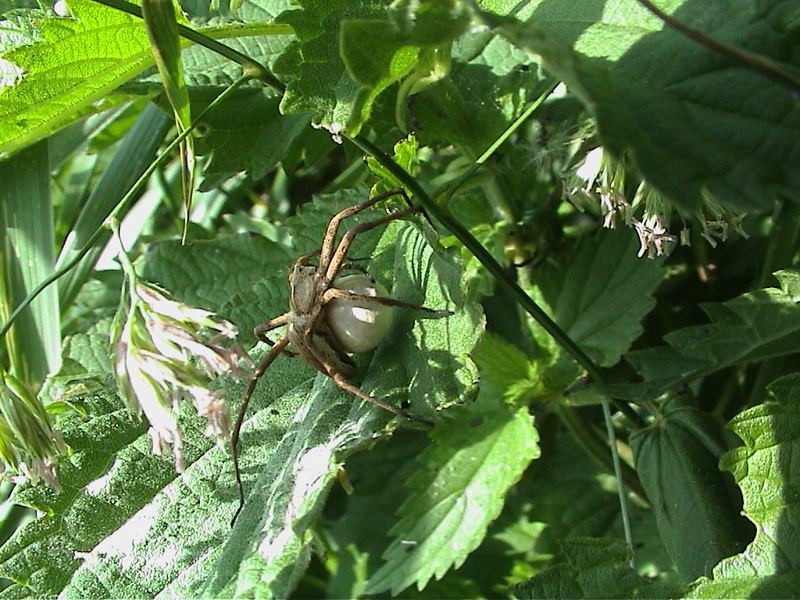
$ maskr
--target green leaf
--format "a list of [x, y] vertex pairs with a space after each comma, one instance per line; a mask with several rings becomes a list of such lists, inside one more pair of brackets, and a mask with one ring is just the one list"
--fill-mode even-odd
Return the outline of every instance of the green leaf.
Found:
[[[711, 193], [721, 204], [738, 210], [769, 209], [779, 189], [791, 193], [800, 186], [800, 173], [794, 167], [800, 159], [800, 109], [791, 90], [690, 40], [664, 24], [636, 3], [626, 1], [558, 3], [531, 0], [516, 14], [527, 21], [501, 27], [511, 40], [534, 53], [583, 100], [596, 119], [602, 142], [614, 153], [629, 152], [646, 179], [669, 198], [689, 210], [699, 209], [703, 193]], [[719, 1], [699, 3], [671, 0], [658, 6], [678, 20], [726, 43], [787, 63], [792, 63], [795, 44], [785, 2]]]
[[[140, 271], [142, 279], [157, 283], [187, 304], [217, 312], [237, 294], [265, 277], [271, 280], [286, 280], [286, 267], [291, 261], [291, 257], [285, 248], [258, 236], [246, 234], [218, 238], [212, 241], [201, 241], [184, 244], [169, 242], [156, 245], [149, 254]], [[260, 307], [256, 308], [260, 311], [265, 311]]]
[[[9, 315], [37, 285], [53, 271], [55, 239], [49, 182], [49, 167], [47, 143], [41, 143], [17, 156], [0, 162], [0, 228], [4, 233], [3, 245], [0, 249], [0, 277], [4, 278], [0, 285], [0, 318], [4, 324]], [[56, 372], [60, 365], [60, 318], [58, 289], [51, 285], [22, 312], [12, 328], [4, 336], [5, 348], [13, 374], [33, 390], [39, 390], [47, 374]]]
[[491, 397], [500, 399], [509, 404], [522, 401], [529, 402], [532, 396], [539, 388], [541, 381], [536, 362], [532, 360], [520, 350], [499, 336], [487, 332], [474, 352], [474, 357], [478, 365], [481, 376], [481, 394]]
[[49, 135], [66, 124], [109, 105], [92, 106], [94, 102], [105, 98], [118, 86], [134, 76], [152, 63], [148, 41], [141, 20], [116, 10], [85, 0], [69, 0], [72, 19], [50, 18], [40, 21], [41, 41], [6, 52], [3, 57], [25, 71], [25, 75], [17, 85], [3, 88], [0, 96], [0, 155], [7, 155]]
[[712, 578], [699, 580], [688, 594], [689, 598], [794, 598], [800, 588], [800, 535], [797, 524], [798, 497], [796, 491], [800, 483], [793, 459], [800, 450], [800, 374], [794, 373], [774, 381], [768, 388], [772, 397], [770, 401], [742, 412], [731, 420], [729, 427], [745, 443], [722, 457], [721, 466], [732, 473], [744, 496], [744, 514], [756, 525], [756, 537], [742, 553], [723, 560], [714, 569]]
[[800, 271], [788, 270], [775, 273], [783, 289], [769, 288], [747, 293], [725, 303], [701, 305], [712, 321], [708, 324], [689, 327], [672, 332], [664, 337], [669, 346], [633, 351], [625, 357], [647, 381], [644, 385], [612, 386], [615, 391], [627, 397], [640, 397], [645, 394], [656, 395], [681, 382], [687, 382], [714, 372], [729, 366], [759, 361], [796, 352], [800, 341]]
[[572, 249], [555, 257], [552, 263], [548, 263], [536, 280], [543, 297], [552, 310], [554, 320], [592, 359], [602, 366], [613, 366], [642, 332], [641, 321], [656, 304], [651, 294], [665, 274], [659, 261], [644, 260], [636, 257], [637, 239], [630, 229], [603, 230], [593, 236], [586, 236]]
[[655, 513], [660, 536], [684, 580], [689, 581], [711, 573], [711, 568], [722, 559], [733, 554], [741, 548], [749, 532], [739, 518], [737, 502], [732, 496], [729, 482], [716, 466], [724, 448], [721, 429], [704, 413], [678, 400], [667, 404], [663, 409], [663, 416], [647, 428], [633, 433], [630, 442], [634, 455], [637, 472]]
[[678, 598], [682, 592], [680, 586], [656, 584], [638, 575], [634, 569], [629, 566], [630, 551], [622, 541], [608, 539], [579, 538], [563, 543], [564, 564], [552, 567], [513, 589], [515, 597], [524, 599], [529, 598], [575, 599], [583, 598]]
[[[287, 11], [277, 17], [276, 22], [291, 25], [298, 40], [290, 45], [273, 66], [276, 74], [287, 79], [287, 87], [280, 106], [283, 114], [310, 113], [313, 123], [321, 125], [335, 134], [344, 129], [351, 116], [352, 106], [360, 87], [348, 74], [339, 52], [339, 44], [342, 22], [351, 19], [381, 19], [385, 14], [385, 3], [377, 0], [302, 0], [297, 3], [300, 8]], [[374, 43], [378, 43], [381, 35], [372, 35], [364, 43], [376, 38]]]
[[[444, 140], [455, 145], [464, 156], [475, 159], [493, 144], [530, 102], [542, 93], [543, 74], [539, 65], [528, 54], [498, 34], [480, 28], [465, 33], [452, 44], [452, 65], [448, 76], [421, 91], [411, 107], [421, 143], [436, 147]], [[512, 181], [521, 174], [517, 172], [508, 180]], [[530, 161], [530, 149], [526, 153], [526, 161]], [[505, 151], [512, 151], [512, 146]]]
[[[449, 71], [450, 51], [442, 51], [468, 28], [471, 16], [463, 3], [458, 0], [428, 0], [412, 2], [400, 0], [390, 5], [389, 14], [391, 20], [355, 19], [342, 23], [341, 36], [341, 56], [351, 77], [362, 84], [354, 103], [353, 114], [348, 125], [351, 132], [357, 132], [369, 115], [374, 100], [386, 88], [406, 76], [416, 67], [420, 72], [409, 76], [409, 84], [419, 88], [426, 79], [438, 80]], [[402, 103], [406, 99], [402, 93], [399, 99]]]
[[346, 129], [350, 135], [356, 135], [369, 116], [376, 97], [389, 86], [403, 78], [414, 68], [423, 49], [449, 44], [467, 28], [471, 17], [462, 3], [453, 1], [395, 2], [388, 13], [385, 3], [375, 0], [345, 1], [300, 0], [301, 9], [288, 11], [277, 18], [277, 22], [290, 24], [298, 38], [274, 64], [275, 72], [287, 79], [287, 89], [280, 106], [284, 114], [304, 112], [311, 114], [313, 122], [331, 131], [334, 135]]
[[[203, 123], [209, 130], [196, 142], [197, 154], [210, 154], [209, 160], [204, 166], [203, 172], [205, 180], [200, 186], [201, 190], [213, 188], [213, 183], [245, 169], [253, 180], [257, 180], [263, 177], [290, 152], [292, 144], [305, 129], [309, 120], [307, 115], [281, 115], [278, 109], [279, 98], [271, 91], [263, 89], [246, 91], [229, 99], [224, 106], [205, 117]], [[203, 98], [203, 93], [195, 93], [192, 99]]]
[[366, 593], [375, 594], [390, 590], [394, 596], [414, 583], [421, 591], [432, 577], [439, 579], [451, 568], [458, 568], [483, 539], [489, 524], [500, 513], [507, 490], [517, 481], [528, 464], [539, 455], [538, 438], [526, 405], [512, 410], [493, 396], [453, 410], [451, 418], [438, 426], [431, 436], [433, 443], [417, 458], [421, 468], [406, 483], [413, 492], [399, 509], [400, 519], [390, 532], [395, 538], [383, 555], [386, 562], [371, 578]]

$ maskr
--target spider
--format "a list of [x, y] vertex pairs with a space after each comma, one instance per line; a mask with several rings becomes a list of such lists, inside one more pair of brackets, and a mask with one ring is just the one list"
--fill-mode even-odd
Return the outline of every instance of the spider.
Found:
[[[391, 413], [428, 425], [428, 421], [411, 415], [367, 394], [347, 380], [355, 371], [355, 365], [348, 353], [362, 352], [375, 348], [390, 327], [392, 306], [421, 311], [436, 317], [450, 316], [451, 311], [431, 309], [385, 297], [385, 291], [360, 266], [346, 262], [346, 255], [356, 235], [387, 223], [421, 211], [419, 207], [412, 207], [351, 227], [336, 243], [337, 232], [341, 221], [389, 197], [400, 195], [409, 200], [402, 189], [393, 189], [335, 213], [327, 224], [320, 249], [295, 260], [289, 272], [289, 311], [255, 327], [254, 335], [272, 347], [255, 368], [244, 395], [231, 437], [231, 450], [240, 501], [233, 522], [244, 505], [243, 487], [239, 469], [237, 448], [242, 424], [249, 401], [259, 379], [278, 355], [300, 356], [311, 366], [329, 377], [340, 388]], [[266, 333], [286, 325], [285, 334], [275, 342]], [[355, 271], [352, 275], [340, 276], [344, 270]], [[318, 255], [317, 265], [310, 262]], [[294, 352], [286, 350], [290, 344]]]

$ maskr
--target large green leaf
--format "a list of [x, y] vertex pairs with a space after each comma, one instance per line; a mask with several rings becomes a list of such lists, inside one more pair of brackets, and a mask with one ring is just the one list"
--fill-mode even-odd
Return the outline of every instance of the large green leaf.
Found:
[[564, 543], [564, 563], [550, 568], [526, 582], [515, 587], [515, 596], [522, 599], [530, 598], [567, 599], [607, 597], [612, 598], [678, 598], [682, 590], [679, 586], [658, 584], [639, 576], [629, 563], [630, 551], [621, 541], [606, 539], [579, 538]]
[[700, 580], [691, 591], [689, 598], [795, 598], [800, 587], [800, 534], [797, 517], [799, 476], [795, 465], [800, 446], [800, 373], [780, 378], [769, 386], [772, 400], [747, 410], [734, 417], [728, 425], [745, 443], [722, 457], [721, 466], [732, 473], [744, 496], [744, 514], [756, 525], [756, 537], [742, 553], [723, 560], [714, 568], [712, 578]]
[[422, 590], [433, 576], [439, 579], [451, 568], [458, 568], [483, 539], [489, 523], [499, 515], [507, 490], [517, 481], [528, 464], [539, 455], [538, 437], [526, 405], [513, 409], [504, 404], [500, 398], [482, 396], [473, 404], [454, 410], [450, 419], [439, 426], [432, 436], [432, 445], [418, 456], [419, 469], [407, 482], [408, 489], [414, 490], [398, 511], [399, 520], [390, 532], [395, 538], [383, 555], [386, 562], [371, 578], [366, 591], [373, 594], [389, 590], [395, 595], [415, 583]]
[[631, 352], [626, 357], [645, 379], [645, 383], [614, 387], [615, 393], [634, 398], [658, 394], [678, 384], [704, 376], [729, 366], [754, 362], [797, 352], [800, 342], [800, 271], [788, 270], [775, 273], [783, 289], [769, 288], [744, 294], [725, 303], [701, 305], [712, 321], [705, 325], [689, 327], [672, 332], [663, 338], [670, 345]]
[[134, 76], [152, 63], [146, 33], [139, 19], [86, 0], [71, 0], [69, 4], [73, 19], [49, 18], [40, 23], [41, 41], [6, 52], [3, 57], [25, 70], [25, 75], [16, 85], [3, 88], [0, 99], [0, 154], [10, 154], [52, 133], [62, 126], [99, 109], [91, 104], [103, 99], [118, 86]]
[[618, 230], [602, 230], [593, 236], [584, 237], [575, 247], [555, 258], [545, 266], [536, 281], [543, 297], [552, 310], [554, 319], [570, 338], [601, 366], [614, 365], [642, 331], [641, 320], [656, 304], [651, 294], [664, 275], [664, 270], [659, 261], [644, 260], [636, 256], [637, 238], [628, 228]]
[[655, 513], [660, 536], [683, 579], [689, 581], [711, 573], [711, 569], [722, 559], [733, 554], [743, 546], [749, 531], [738, 515], [738, 502], [729, 489], [732, 485], [718, 469], [717, 464], [724, 447], [721, 429], [709, 416], [677, 399], [663, 407], [663, 415], [649, 427], [633, 433], [630, 440], [635, 459], [637, 472]]
[[[40, 40], [30, 33], [31, 43], [5, 52], [3, 58], [25, 72], [15, 84], [3, 87], [0, 98], [0, 156], [7, 155], [51, 134], [66, 125], [88, 114], [100, 111], [131, 96], [125, 93], [111, 95], [120, 86], [127, 83], [153, 64], [144, 24], [138, 18], [87, 0], [69, 0], [71, 18], [49, 17], [38, 22]], [[213, 38], [243, 38], [231, 45], [268, 65], [286, 46], [290, 28], [272, 23], [271, 15], [285, 8], [285, 2], [277, 1], [270, 6], [246, 12], [253, 20], [244, 27], [239, 23], [207, 28], [203, 32]], [[194, 49], [189, 52], [187, 63], [187, 79], [190, 87], [208, 86], [225, 87], [241, 75], [241, 67], [204, 49]], [[137, 94], [158, 92], [159, 86], [156, 77], [146, 77], [127, 91]], [[14, 39], [5, 48], [18, 44]], [[183, 47], [190, 44], [182, 40]]]
[[[710, 192], [722, 203], [739, 209], [769, 208], [776, 190], [782, 189], [793, 195], [800, 184], [800, 172], [794, 167], [800, 159], [800, 111], [793, 91], [680, 35], [634, 2], [627, 0], [568, 2], [533, 0], [514, 4], [521, 23], [502, 26], [509, 38], [541, 57], [547, 67], [580, 96], [595, 117], [603, 143], [615, 153], [629, 152], [648, 181], [671, 199], [689, 209], [699, 208], [703, 193]], [[796, 42], [791, 18], [796, 2], [743, 0], [727, 1], [667, 0], [658, 3], [659, 7], [680, 21], [722, 41], [797, 66]]]

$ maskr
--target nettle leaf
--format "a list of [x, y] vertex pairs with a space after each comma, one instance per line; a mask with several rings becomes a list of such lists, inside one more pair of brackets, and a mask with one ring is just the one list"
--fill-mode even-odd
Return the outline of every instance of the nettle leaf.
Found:
[[800, 271], [788, 270], [775, 273], [782, 289], [768, 288], [744, 294], [725, 303], [701, 305], [712, 322], [705, 325], [688, 327], [672, 332], [663, 338], [670, 345], [631, 352], [625, 357], [645, 379], [644, 385], [614, 386], [614, 391], [628, 397], [658, 394], [682, 382], [687, 382], [730, 366], [760, 361], [796, 352], [800, 343]]
[[732, 482], [716, 467], [724, 446], [721, 427], [705, 413], [677, 399], [663, 406], [663, 415], [649, 427], [633, 433], [630, 439], [638, 475], [656, 516], [660, 536], [684, 581], [691, 581], [702, 575], [709, 575], [714, 564], [742, 549], [750, 532], [746, 524], [738, 515], [740, 503], [733, 493]]
[[292, 259], [285, 248], [256, 235], [242, 234], [209, 241], [192, 242], [185, 244], [171, 242], [157, 245], [145, 256], [140, 272], [142, 278], [163, 287], [186, 304], [214, 311], [218, 311], [235, 294], [272, 273], [276, 273], [285, 278], [285, 268]]
[[40, 22], [41, 40], [5, 53], [3, 57], [25, 71], [18, 85], [3, 88], [0, 97], [0, 153], [8, 155], [49, 135], [66, 124], [108, 106], [108, 102], [92, 105], [104, 99], [118, 86], [152, 64], [148, 40], [140, 19], [87, 0], [70, 0], [69, 6], [73, 18], [49, 18]]
[[682, 593], [681, 587], [675, 585], [657, 584], [639, 575], [630, 565], [630, 551], [624, 542], [618, 540], [589, 538], [577, 538], [563, 543], [564, 563], [547, 569], [524, 583], [514, 587], [514, 596], [520, 598], [540, 598], [567, 599], [607, 597], [612, 598], [678, 598]]
[[[297, 36], [297, 41], [291, 44], [274, 65], [275, 73], [287, 79], [287, 88], [280, 105], [282, 114], [309, 113], [314, 123], [321, 125], [335, 133], [344, 129], [350, 117], [352, 106], [360, 86], [348, 74], [339, 53], [339, 43], [342, 21], [352, 19], [379, 19], [385, 16], [385, 3], [378, 0], [299, 0], [300, 8], [287, 11], [277, 17], [276, 22], [290, 25]], [[363, 42], [368, 44], [372, 38], [377, 45], [381, 36], [378, 31]]]
[[[200, 186], [201, 190], [213, 189], [215, 182], [226, 178], [240, 171], [246, 171], [255, 180], [260, 179], [288, 154], [292, 144], [308, 125], [308, 115], [281, 115], [278, 110], [279, 98], [267, 89], [248, 91], [230, 98], [224, 105], [205, 117], [203, 123], [209, 129], [197, 143], [198, 154], [211, 154], [203, 172], [205, 180]], [[201, 94], [195, 93], [192, 100], [197, 100]]]
[[[150, 486], [162, 486], [170, 468], [166, 461], [150, 456], [144, 425], [135, 416], [122, 408], [122, 403], [106, 390], [82, 400], [91, 416], [85, 419], [75, 413], [58, 421], [58, 426], [73, 454], [59, 465], [59, 477], [63, 490], [58, 493], [44, 485], [35, 486], [25, 485], [17, 488], [12, 501], [41, 510], [45, 516], [24, 525], [0, 548], [0, 574], [14, 582], [3, 594], [18, 597], [54, 596], [62, 590], [80, 564], [79, 553], [87, 551], [101, 539], [113, 531], [148, 500]], [[147, 483], [144, 493], [131, 488], [131, 481], [138, 478]], [[96, 482], [95, 487], [86, 487], [91, 482]]]
[[723, 455], [720, 466], [732, 473], [744, 496], [744, 513], [756, 526], [756, 537], [742, 553], [723, 560], [714, 568], [712, 579], [700, 579], [688, 594], [688, 598], [793, 598], [800, 587], [800, 534], [797, 524], [799, 474], [793, 463], [800, 449], [800, 374], [794, 373], [774, 381], [768, 388], [772, 397], [770, 401], [742, 412], [730, 421], [729, 427], [745, 444]]
[[638, 244], [635, 234], [627, 228], [616, 230], [602, 230], [595, 235], [582, 238], [577, 246], [555, 258], [556, 262], [546, 265], [535, 280], [547, 305], [551, 307], [554, 320], [592, 359], [602, 366], [613, 366], [642, 332], [641, 321], [656, 304], [651, 295], [665, 273], [660, 261], [643, 260], [636, 256]]
[[[769, 209], [778, 190], [796, 190], [800, 184], [800, 172], [794, 167], [800, 159], [800, 108], [792, 90], [708, 49], [667, 27], [642, 7], [629, 1], [558, 3], [532, 0], [515, 14], [527, 22], [503, 26], [503, 31], [516, 43], [542, 57], [546, 67], [568, 84], [594, 114], [603, 144], [616, 153], [629, 152], [648, 181], [675, 202], [690, 210], [699, 208], [703, 192], [710, 192], [720, 203], [740, 210]], [[796, 63], [790, 15], [783, 2], [721, 1], [697, 3], [672, 0], [658, 5], [674, 18], [725, 43], [789, 64]]]
[[397, 512], [400, 519], [390, 531], [395, 538], [383, 555], [386, 562], [370, 579], [366, 593], [375, 594], [390, 590], [394, 596], [414, 583], [421, 591], [432, 577], [439, 579], [451, 568], [458, 568], [483, 539], [489, 524], [500, 513], [507, 490], [518, 481], [529, 462], [539, 456], [538, 437], [526, 405], [511, 408], [495, 397], [487, 398], [483, 395], [474, 403], [451, 410], [451, 418], [438, 426], [431, 435], [433, 443], [416, 458], [421, 468], [407, 481], [407, 487], [413, 491]]

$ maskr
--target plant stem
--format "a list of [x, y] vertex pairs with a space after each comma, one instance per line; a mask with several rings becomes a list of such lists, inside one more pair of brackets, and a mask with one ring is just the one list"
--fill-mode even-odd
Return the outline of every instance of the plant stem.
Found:
[[[178, 24], [178, 32], [180, 36], [205, 47], [241, 65], [247, 78], [258, 79], [281, 94], [285, 91], [285, 86], [258, 62], [220, 42], [184, 25]], [[93, 0], [98, 3], [138, 17], [142, 18], [141, 8], [124, 0]], [[290, 29], [284, 33], [291, 33]]]

